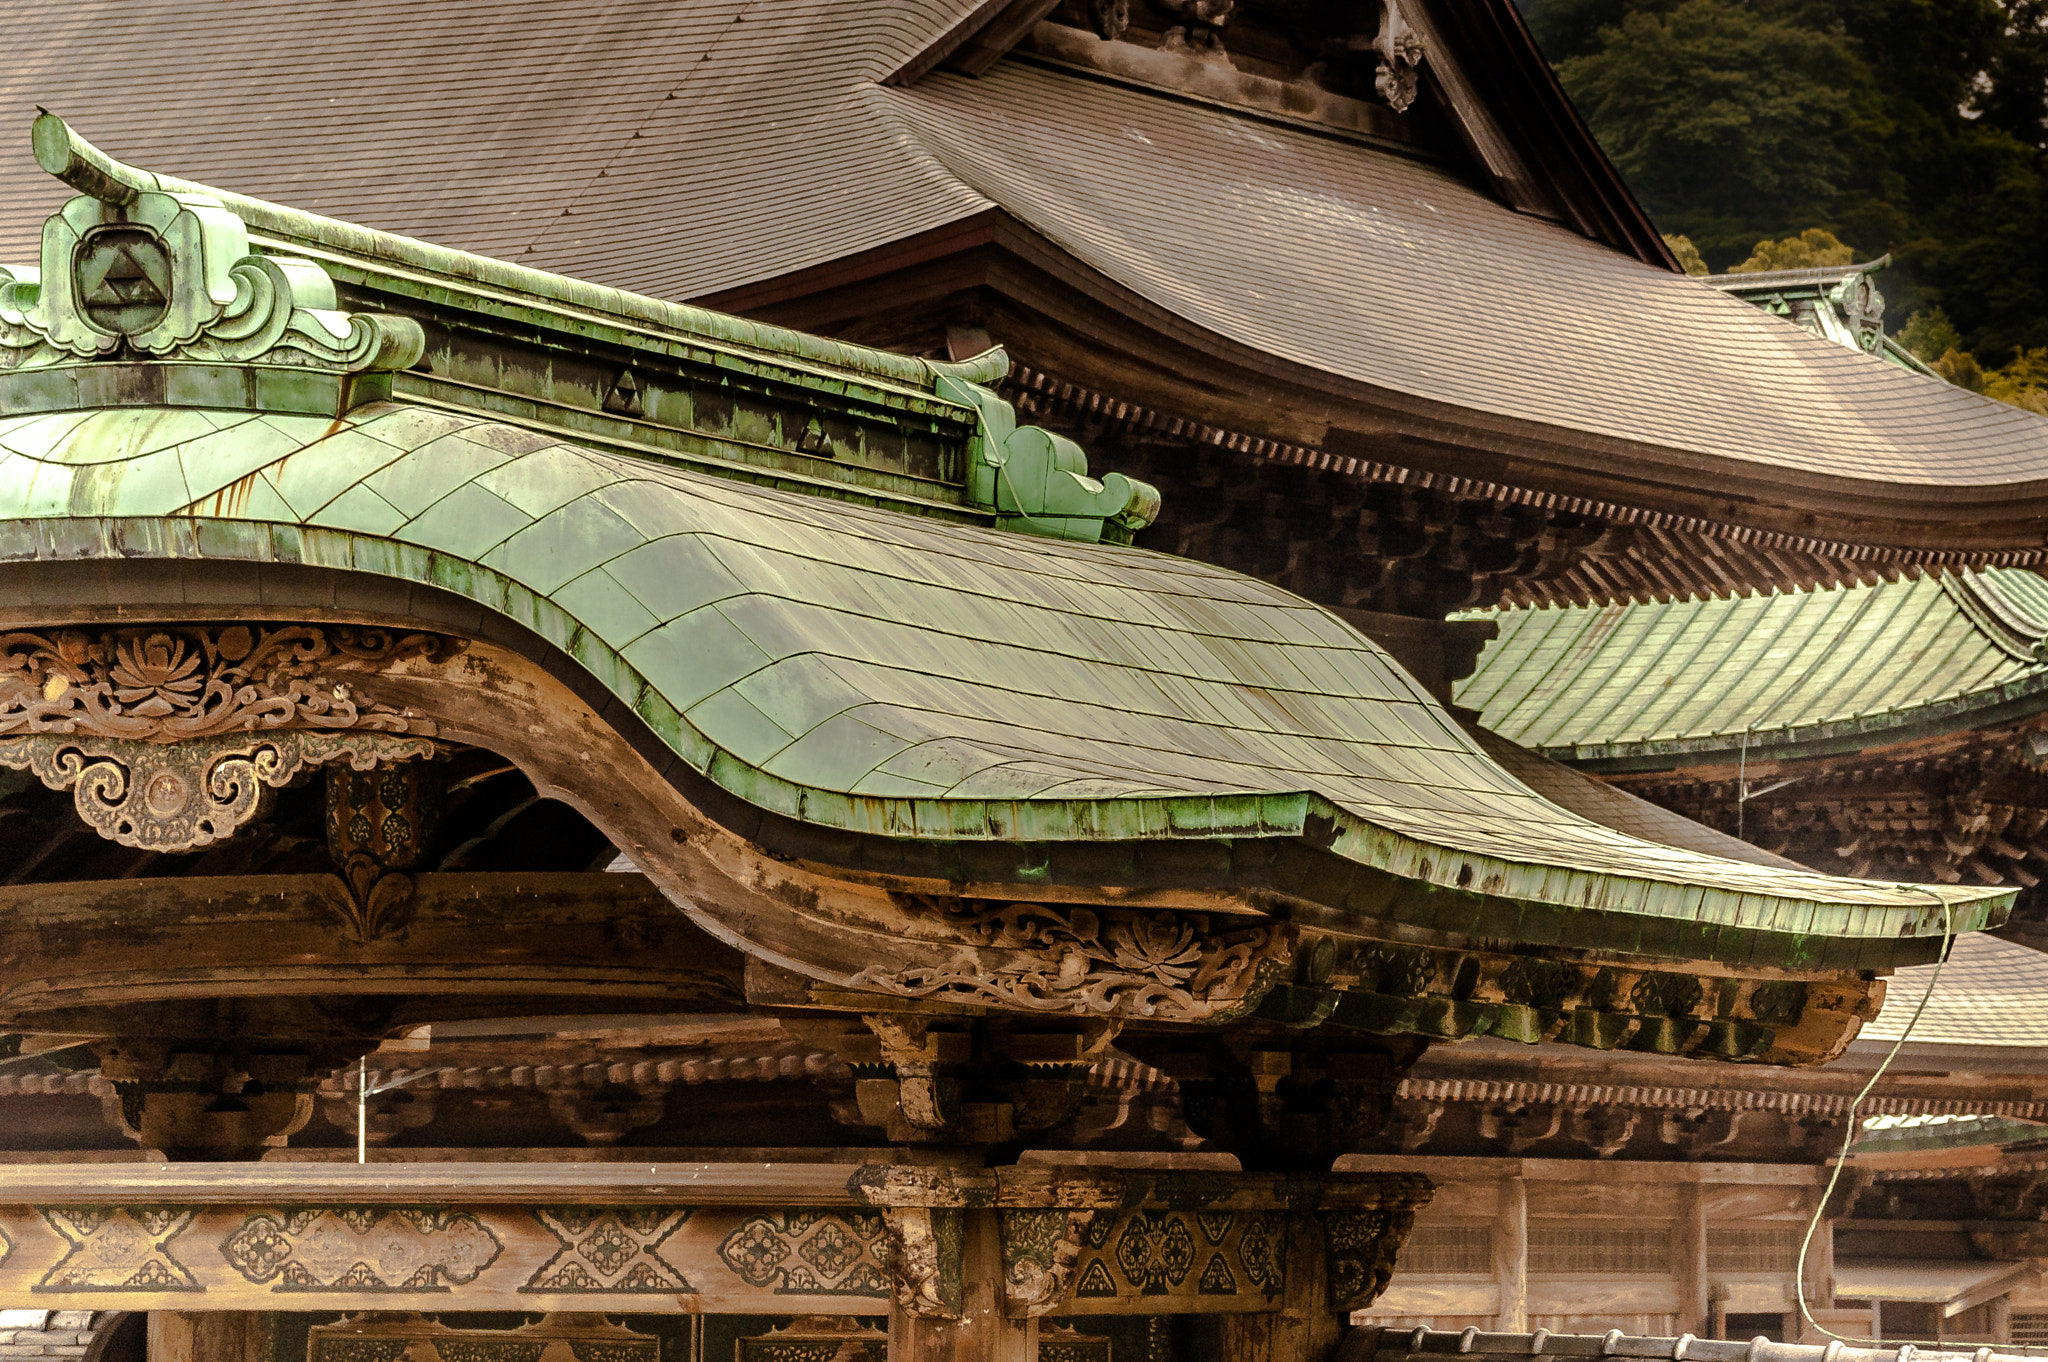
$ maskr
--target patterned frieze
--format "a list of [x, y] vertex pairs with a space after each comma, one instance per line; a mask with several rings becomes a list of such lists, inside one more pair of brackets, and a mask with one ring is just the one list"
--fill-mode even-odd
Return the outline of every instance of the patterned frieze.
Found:
[[313, 1326], [309, 1331], [306, 1362], [520, 1362], [660, 1362], [660, 1339], [606, 1322], [596, 1314], [552, 1315], [512, 1330], [451, 1328], [415, 1314], [378, 1315]]
[[478, 1310], [774, 1313], [888, 1311], [895, 1252], [880, 1213], [846, 1208], [786, 1209], [674, 1206], [218, 1206], [123, 1205], [0, 1208], [0, 1291], [55, 1308], [302, 1310]]
[[963, 1170], [907, 1166], [699, 1165], [509, 1168], [504, 1165], [423, 1164], [289, 1170], [300, 1175], [285, 1200], [261, 1189], [285, 1187], [276, 1166], [220, 1164], [119, 1171], [106, 1166], [0, 1171], [0, 1294], [55, 1309], [682, 1312], [960, 1317], [965, 1243], [971, 1219], [993, 1216], [1001, 1244], [1006, 1310], [1012, 1317], [1101, 1313], [1237, 1313], [1275, 1310], [1303, 1243], [1323, 1245], [1335, 1308], [1354, 1309], [1374, 1297], [1430, 1183], [1413, 1174], [1334, 1174], [1317, 1177], [1032, 1166]]

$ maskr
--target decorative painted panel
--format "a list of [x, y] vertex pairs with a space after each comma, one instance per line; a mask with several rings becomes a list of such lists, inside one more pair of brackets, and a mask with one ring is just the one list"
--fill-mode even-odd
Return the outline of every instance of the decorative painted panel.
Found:
[[1097, 1214], [1085, 1232], [1071, 1297], [1058, 1305], [1059, 1313], [1076, 1315], [1121, 1313], [1202, 1313], [1264, 1311], [1276, 1308], [1286, 1272], [1287, 1214], [1281, 1211], [1207, 1210], [1138, 1210], [1119, 1214]]
[[0, 1207], [0, 1293], [59, 1309], [430, 1310], [466, 1310], [755, 1313], [887, 1313], [895, 1254], [880, 1213], [858, 1209], [762, 1209], [661, 1206], [125, 1206]]

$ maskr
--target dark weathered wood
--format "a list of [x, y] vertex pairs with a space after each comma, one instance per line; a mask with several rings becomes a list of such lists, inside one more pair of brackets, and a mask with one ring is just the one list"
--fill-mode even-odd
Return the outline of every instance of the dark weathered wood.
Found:
[[1220, 1322], [1221, 1354], [1235, 1362], [1328, 1362], [1333, 1356], [1346, 1326], [1346, 1316], [1331, 1307], [1323, 1230], [1312, 1215], [1290, 1216], [1288, 1243], [1289, 1270], [1280, 1308], [1269, 1313], [1225, 1316]]
[[192, 1310], [160, 1309], [149, 1311], [147, 1333], [147, 1362], [273, 1362], [273, 1322], [263, 1313], [252, 1310]]
[[151, 1006], [232, 997], [404, 997], [385, 1025], [496, 1013], [515, 996], [528, 1009], [716, 1011], [742, 1007], [742, 956], [689, 922], [657, 888], [636, 874], [449, 873], [418, 875], [399, 930], [358, 941], [350, 928], [352, 904], [347, 886], [336, 876], [195, 877], [28, 885], [0, 888], [0, 1024], [51, 1030], [117, 1030], [123, 1015], [145, 1016]]
[[1036, 1362], [1039, 1321], [1035, 1318], [1008, 1319], [1002, 1300], [1003, 1260], [1000, 1244], [1000, 1219], [996, 1211], [967, 1211], [962, 1233], [962, 1297], [960, 1319], [934, 1318], [894, 1304], [889, 1317], [889, 1362]]

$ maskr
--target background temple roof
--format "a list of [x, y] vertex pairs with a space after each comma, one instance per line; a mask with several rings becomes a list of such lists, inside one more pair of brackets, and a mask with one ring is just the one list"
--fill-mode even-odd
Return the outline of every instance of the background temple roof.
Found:
[[1923, 995], [1928, 999], [1908, 1044], [2016, 1047], [2048, 1049], [2048, 954], [1980, 932], [1960, 935], [1937, 979], [1932, 964], [1899, 969], [1887, 982], [1886, 996], [1878, 1017], [1864, 1026], [1858, 1042], [1892, 1041], [1904, 1034]]
[[2048, 702], [2048, 663], [2039, 650], [2048, 633], [2048, 582], [2026, 569], [1995, 569], [1841, 589], [1620, 606], [1541, 608], [1485, 612], [1501, 626], [1473, 675], [1456, 686], [1457, 703], [1478, 710], [1485, 725], [1512, 740], [1553, 754], [1591, 760], [1624, 756], [1771, 748], [1787, 742], [1856, 734], [1866, 743], [1891, 733], [1967, 723], [1995, 705]]
[[[606, 3], [521, 14], [518, 6], [263, 5], [200, 13], [161, 4], [63, 4], [32, 0], [9, 17], [38, 33], [0, 79], [18, 102], [57, 106], [119, 157], [248, 193], [643, 292], [698, 298], [827, 263], [1000, 208], [1078, 262], [1083, 287], [1124, 291], [1175, 320], [1196, 346], [1244, 347], [1431, 419], [1469, 413], [1573, 446], [1594, 439], [1603, 468], [1624, 448], [1680, 463], [1789, 470], [1793, 477], [1942, 491], [2048, 481], [2048, 422], [1826, 343], [1708, 288], [1511, 209], [1424, 160], [1010, 59], [978, 82], [943, 72], [905, 90], [876, 84], [952, 23], [966, 4]], [[0, 209], [0, 258], [26, 259], [55, 190], [12, 192]], [[25, 187], [37, 180], [14, 145], [0, 148], [0, 174]]]

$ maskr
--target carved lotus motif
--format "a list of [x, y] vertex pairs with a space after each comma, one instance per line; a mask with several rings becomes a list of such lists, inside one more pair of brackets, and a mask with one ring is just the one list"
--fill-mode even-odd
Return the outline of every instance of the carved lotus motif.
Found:
[[134, 707], [130, 712], [143, 718], [162, 718], [190, 705], [204, 686], [203, 655], [181, 639], [162, 632], [121, 641], [109, 674], [117, 699]]
[[1184, 921], [1164, 914], [1112, 922], [1103, 938], [1117, 967], [1136, 973], [1148, 973], [1160, 979], [1181, 982], [1192, 976], [1201, 963], [1202, 945], [1192, 927]]

